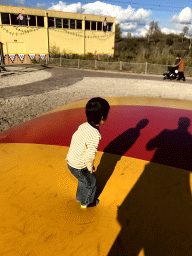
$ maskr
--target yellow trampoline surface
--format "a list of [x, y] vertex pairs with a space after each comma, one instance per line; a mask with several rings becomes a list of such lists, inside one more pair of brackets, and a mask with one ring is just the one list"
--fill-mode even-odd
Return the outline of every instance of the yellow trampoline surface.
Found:
[[117, 255], [146, 256], [171, 256], [192, 255], [192, 205], [191, 190], [192, 182], [191, 178], [192, 164], [192, 103], [188, 101], [134, 97], [111, 97], [107, 98], [111, 107], [108, 119], [105, 125], [100, 127], [102, 137], [95, 160], [97, 183], [97, 193], [100, 203], [95, 207], [84, 209], [80, 209], [80, 203], [76, 202], [77, 181], [67, 167], [66, 156], [69, 148], [71, 137], [81, 123], [86, 122], [85, 107], [88, 100], [83, 100], [66, 105], [39, 117], [4, 132], [0, 133], [0, 256], [96, 256]]

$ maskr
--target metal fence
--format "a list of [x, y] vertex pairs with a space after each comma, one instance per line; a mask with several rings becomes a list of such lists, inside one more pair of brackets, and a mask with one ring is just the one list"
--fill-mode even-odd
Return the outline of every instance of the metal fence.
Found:
[[[61, 58], [47, 58], [43, 60], [39, 59], [38, 62], [40, 64], [44, 64], [53, 66], [68, 67], [82, 69], [86, 69], [105, 70], [124, 71], [136, 73], [144, 73], [161, 75], [167, 71], [167, 65], [153, 64], [147, 62], [143, 63], [139, 63], [121, 62], [123, 61], [115, 62], [107, 62], [95, 60], [90, 60], [72, 59], [68, 59], [60, 57]], [[192, 76], [192, 67], [185, 66], [185, 76]]]

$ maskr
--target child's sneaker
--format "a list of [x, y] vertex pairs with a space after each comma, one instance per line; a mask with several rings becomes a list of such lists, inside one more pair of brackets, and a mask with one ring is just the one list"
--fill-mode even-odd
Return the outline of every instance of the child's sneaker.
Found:
[[87, 207], [87, 205], [81, 205], [81, 208], [86, 209]]
[[93, 207], [98, 205], [99, 203], [99, 199], [97, 199], [92, 203], [87, 206], [89, 207]]
[[81, 208], [85, 208], [84, 209], [88, 207], [93, 207], [98, 205], [99, 203], [99, 199], [97, 199], [92, 203], [91, 203], [88, 205], [82, 205], [81, 203]]

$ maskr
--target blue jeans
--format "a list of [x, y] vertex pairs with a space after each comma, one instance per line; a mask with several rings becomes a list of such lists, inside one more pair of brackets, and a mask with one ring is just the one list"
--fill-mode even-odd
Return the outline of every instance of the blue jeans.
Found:
[[80, 202], [81, 202], [82, 205], [88, 205], [94, 202], [95, 201], [96, 187], [96, 178], [95, 173], [91, 173], [87, 168], [79, 169], [74, 168], [69, 165], [68, 166], [68, 167], [71, 172], [78, 180], [78, 185], [76, 195], [76, 200]]

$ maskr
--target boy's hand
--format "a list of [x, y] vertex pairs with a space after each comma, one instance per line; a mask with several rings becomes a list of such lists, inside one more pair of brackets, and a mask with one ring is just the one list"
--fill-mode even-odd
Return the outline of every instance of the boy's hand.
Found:
[[95, 168], [94, 165], [92, 171], [90, 171], [91, 173], [95, 172]]

